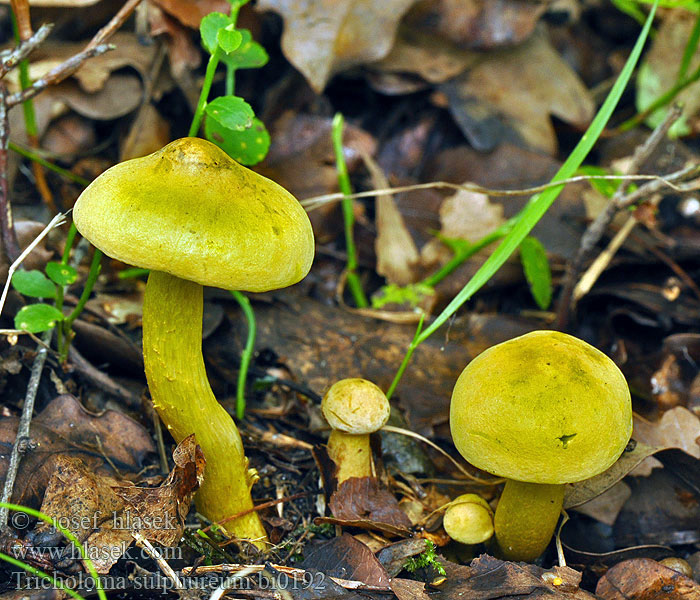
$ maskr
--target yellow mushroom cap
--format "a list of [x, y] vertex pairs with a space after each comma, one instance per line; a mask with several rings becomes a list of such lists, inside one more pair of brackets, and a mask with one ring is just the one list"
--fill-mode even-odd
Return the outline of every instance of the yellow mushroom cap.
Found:
[[322, 401], [322, 412], [328, 423], [333, 429], [352, 434], [366, 434], [375, 432], [385, 425], [390, 415], [390, 404], [383, 391], [373, 383], [367, 380], [359, 378], [347, 378], [334, 383], [326, 393]]
[[451, 502], [443, 517], [443, 526], [447, 534], [455, 541], [465, 544], [480, 544], [491, 538], [494, 532], [493, 512], [487, 502], [476, 494], [470, 493], [461, 495]]
[[551, 331], [535, 331], [489, 348], [469, 363], [460, 376], [454, 388], [450, 410], [450, 427], [455, 446], [467, 461], [481, 469], [499, 476], [524, 482], [558, 484], [583, 480], [602, 472], [614, 463], [623, 451], [632, 433], [632, 414], [630, 393], [624, 377], [613, 361], [594, 347], [570, 335]]
[[80, 233], [109, 256], [130, 264], [164, 272], [205, 285], [229, 289], [259, 292], [289, 286], [301, 280], [309, 271], [314, 253], [314, 240], [310, 223], [305, 211], [292, 195], [276, 183], [240, 165], [214, 144], [200, 138], [182, 138], [147, 156], [123, 162], [109, 169], [93, 181], [83, 192], [75, 204], [73, 218]]

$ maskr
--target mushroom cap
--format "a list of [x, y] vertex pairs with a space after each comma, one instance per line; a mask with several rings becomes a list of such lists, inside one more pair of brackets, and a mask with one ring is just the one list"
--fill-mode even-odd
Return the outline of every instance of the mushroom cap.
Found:
[[630, 393], [624, 377], [613, 361], [594, 347], [570, 335], [552, 331], [535, 331], [489, 348], [471, 361], [461, 374], [454, 388], [450, 409], [450, 427], [455, 446], [467, 461], [479, 468], [498, 476], [525, 482], [559, 484], [587, 479], [609, 468], [622, 453], [632, 434], [632, 413]]
[[214, 287], [257, 292], [285, 287], [300, 281], [309, 271], [314, 253], [314, 237], [306, 212], [292, 195], [276, 183], [240, 165], [214, 144], [199, 138], [182, 138], [147, 156], [119, 163], [96, 178], [80, 195], [73, 210], [74, 221], [80, 233], [109, 256], [132, 265], [166, 272], [178, 277]]
[[383, 391], [373, 383], [367, 380], [359, 378], [348, 378], [335, 382], [326, 393], [322, 401], [322, 411], [325, 418], [333, 429], [352, 434], [367, 434], [375, 432], [385, 425], [390, 415], [390, 404]]
[[465, 544], [479, 544], [491, 538], [494, 532], [493, 512], [487, 502], [477, 494], [469, 493], [458, 496], [450, 503], [443, 517], [443, 526], [446, 532], [453, 540]]

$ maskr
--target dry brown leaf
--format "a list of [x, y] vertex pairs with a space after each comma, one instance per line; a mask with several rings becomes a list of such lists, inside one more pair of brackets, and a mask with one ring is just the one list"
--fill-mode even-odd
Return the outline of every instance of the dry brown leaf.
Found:
[[[55, 463], [55, 470], [47, 487], [41, 511], [72, 532], [83, 545], [87, 555], [92, 561], [98, 573], [106, 574], [133, 542], [133, 534], [138, 533], [150, 541], [165, 546], [177, 545], [183, 532], [185, 521], [193, 495], [201, 483], [204, 467], [204, 458], [192, 435], [179, 444], [173, 454], [175, 467], [163, 484], [156, 488], [145, 488], [126, 485], [110, 477], [101, 476], [91, 472], [81, 459], [69, 455], [60, 456]], [[33, 535], [36, 540], [49, 533], [51, 527], [41, 520], [34, 529]]]
[[419, 30], [400, 27], [395, 43], [388, 56], [371, 66], [384, 73], [414, 73], [431, 83], [442, 83], [458, 75], [478, 62], [480, 55], [474, 52], [455, 47], [452, 43], [447, 40], [427, 34]]
[[515, 597], [524, 600], [528, 598], [558, 598], [562, 600], [594, 600], [594, 596], [580, 589], [581, 573], [567, 567], [556, 567], [546, 570], [532, 564], [505, 562], [484, 554], [472, 561], [469, 566], [462, 566], [448, 562], [443, 564], [447, 574], [447, 580], [440, 585], [440, 597], [446, 600], [492, 600]]
[[[375, 219], [377, 234], [375, 242], [375, 250], [377, 258], [376, 272], [385, 277], [389, 283], [394, 283], [398, 285], [406, 285], [416, 280], [416, 273], [415, 268], [419, 260], [419, 253], [401, 214], [396, 206], [393, 197], [388, 195], [377, 196], [375, 208], [376, 212]], [[380, 167], [366, 154], [363, 158], [372, 178], [372, 184], [375, 189], [385, 189], [389, 187], [389, 183]]]
[[622, 481], [620, 481], [598, 496], [581, 505], [576, 507], [575, 510], [610, 526], [613, 525], [622, 507], [631, 494], [631, 490], [629, 486]]
[[[94, 473], [115, 476], [114, 465], [123, 476], [140, 472], [155, 449], [151, 436], [145, 428], [125, 415], [116, 411], [108, 410], [100, 415], [95, 415], [85, 410], [73, 396], [66, 395], [55, 398], [32, 422], [31, 429], [32, 439], [38, 446], [23, 457], [15, 486], [13, 502], [35, 507], [40, 503], [49, 480], [54, 472], [54, 461], [63, 454], [79, 457]], [[16, 435], [17, 418], [5, 418], [0, 420], [0, 440], [11, 445]], [[4, 479], [10, 457], [6, 456], [0, 463], [0, 480]]]
[[639, 558], [621, 562], [610, 569], [599, 581], [596, 588], [596, 594], [605, 600], [654, 600], [662, 598], [666, 600], [688, 600], [700, 598], [700, 584], [685, 576], [648, 558]]
[[671, 448], [678, 448], [696, 458], [700, 458], [700, 418], [685, 408], [678, 406], [664, 413], [660, 421], [653, 423], [645, 420], [639, 416], [635, 416], [634, 423], [634, 438], [639, 441], [652, 446]]
[[508, 46], [522, 42], [531, 35], [540, 17], [546, 9], [548, 3], [529, 0], [437, 0], [419, 5], [408, 17], [411, 22], [433, 31], [466, 48], [473, 48], [482, 50]]
[[158, 150], [164, 146], [171, 140], [170, 133], [170, 123], [162, 117], [156, 108], [149, 102], [142, 105], [135, 120], [132, 124], [128, 134], [121, 147], [120, 156], [121, 161], [148, 155]]
[[[157, 7], [153, 6], [148, 13], [150, 32], [152, 36], [165, 35], [165, 40], [168, 50], [168, 60], [173, 77], [177, 82], [190, 71], [198, 66], [201, 60], [201, 52], [198, 46], [192, 40], [191, 32], [176, 20]], [[196, 89], [186, 95], [192, 95], [196, 105]]]
[[[54, 7], [77, 8], [90, 6], [98, 3], [101, 0], [28, 0], [29, 6], [42, 7]], [[11, 0], [0, 0], [0, 4], [10, 4]]]
[[231, 6], [228, 0], [150, 0], [150, 1], [175, 18], [184, 25], [192, 29], [198, 30], [203, 17], [212, 12], [219, 12], [227, 14], [230, 10]]
[[380, 485], [377, 479], [373, 477], [353, 477], [342, 482], [330, 498], [329, 506], [334, 517], [346, 521], [354, 521], [365, 520], [407, 529], [412, 526], [410, 519], [400, 508], [394, 495]]
[[[454, 239], [461, 239], [474, 243], [504, 223], [503, 208], [500, 204], [491, 203], [488, 196], [484, 194], [465, 190], [460, 190], [444, 200], [439, 210], [441, 226], [440, 232], [445, 238]], [[451, 258], [453, 254], [440, 240], [434, 239], [427, 243], [421, 250], [421, 260], [424, 266], [432, 266], [439, 262], [445, 262]]]
[[285, 25], [282, 40], [282, 50], [287, 58], [306, 78], [313, 89], [320, 94], [333, 74], [352, 67], [382, 59], [390, 50], [394, 42], [395, 31], [401, 18], [416, 0], [386, 0], [379, 2], [372, 0], [261, 0], [258, 4], [258, 10], [273, 10], [281, 16]]
[[522, 143], [553, 155], [557, 148], [556, 137], [549, 115], [553, 115], [577, 126], [584, 127], [593, 116], [594, 104], [590, 94], [576, 74], [552, 47], [544, 31], [539, 31], [527, 41], [511, 49], [487, 53], [478, 66], [441, 87], [448, 97], [450, 111], [465, 135], [476, 149], [489, 150], [508, 140]]

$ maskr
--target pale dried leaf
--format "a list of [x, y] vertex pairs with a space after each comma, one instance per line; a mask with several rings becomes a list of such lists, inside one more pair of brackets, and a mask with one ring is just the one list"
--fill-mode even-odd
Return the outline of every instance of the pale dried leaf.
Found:
[[[406, 285], [416, 280], [415, 268], [419, 260], [419, 252], [391, 195], [377, 196], [376, 205], [376, 220], [377, 235], [375, 243], [375, 249], [377, 257], [377, 272], [386, 278], [388, 282], [400, 285]], [[378, 164], [369, 156], [364, 154], [363, 158], [372, 178], [372, 184], [375, 189], [385, 189], [389, 187], [389, 183]]]
[[258, 4], [258, 10], [273, 10], [281, 16], [285, 25], [282, 40], [282, 50], [289, 61], [304, 75], [311, 86], [317, 93], [321, 93], [332, 75], [350, 67], [380, 60], [389, 52], [394, 42], [395, 31], [402, 16], [416, 0], [386, 0], [379, 2], [371, 0], [262, 0]]
[[[442, 87], [448, 97], [450, 109], [455, 119], [474, 146], [483, 149], [490, 149], [509, 139], [519, 140], [532, 148], [555, 154], [557, 147], [556, 137], [549, 116], [554, 115], [566, 122], [583, 127], [592, 119], [594, 108], [594, 100], [578, 76], [554, 49], [543, 31], [539, 31], [524, 43], [511, 49], [491, 52], [485, 55], [481, 64]], [[503, 130], [505, 117], [507, 130]]]
[[664, 413], [660, 421], [653, 423], [636, 416], [634, 420], [634, 437], [639, 441], [652, 446], [672, 448], [678, 448], [696, 458], [700, 458], [700, 418], [684, 407], [678, 406]]

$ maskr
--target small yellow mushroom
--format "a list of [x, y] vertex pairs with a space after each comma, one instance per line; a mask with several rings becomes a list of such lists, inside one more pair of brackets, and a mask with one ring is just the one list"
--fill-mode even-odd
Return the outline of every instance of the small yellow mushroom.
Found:
[[470, 493], [459, 496], [449, 504], [443, 518], [443, 526], [447, 534], [454, 540], [460, 543], [472, 545], [482, 543], [491, 538], [494, 532], [493, 512], [487, 502], [477, 494]]
[[369, 434], [381, 429], [386, 423], [390, 414], [390, 404], [382, 390], [372, 382], [359, 378], [350, 378], [337, 381], [326, 393], [322, 402], [322, 412], [332, 429], [328, 444], [329, 457], [336, 463], [338, 484], [352, 477], [368, 477], [372, 475], [372, 459]]

